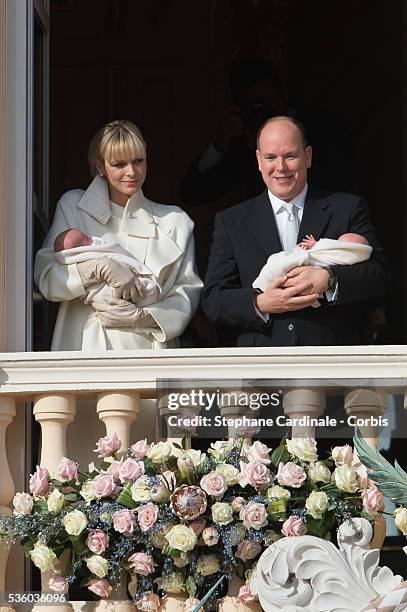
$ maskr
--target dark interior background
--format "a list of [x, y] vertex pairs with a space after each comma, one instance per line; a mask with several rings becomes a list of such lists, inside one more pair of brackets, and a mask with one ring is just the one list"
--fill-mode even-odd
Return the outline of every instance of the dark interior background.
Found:
[[406, 344], [405, 286], [406, 250], [403, 239], [406, 227], [406, 144], [405, 37], [406, 5], [403, 0], [394, 0], [390, 3], [374, 0], [312, 0], [147, 0], [51, 0], [50, 95], [50, 178], [51, 211], [61, 194], [68, 189], [85, 188], [90, 183], [86, 157], [89, 139], [101, 125], [115, 118], [128, 118], [140, 126], [148, 144], [148, 177], [144, 190], [147, 196], [161, 202], [181, 204], [195, 220], [199, 268], [204, 271], [211, 238], [213, 217], [216, 211], [239, 200], [234, 194], [198, 207], [192, 195], [180, 197], [182, 181], [188, 167], [214, 138], [225, 108], [233, 102], [228, 77], [231, 66], [248, 58], [263, 58], [272, 62], [282, 80], [289, 105], [310, 130], [315, 162], [314, 181], [323, 187], [354, 191], [366, 197], [370, 205], [379, 236], [391, 261], [393, 270], [392, 290], [386, 309], [389, 325], [377, 342]]

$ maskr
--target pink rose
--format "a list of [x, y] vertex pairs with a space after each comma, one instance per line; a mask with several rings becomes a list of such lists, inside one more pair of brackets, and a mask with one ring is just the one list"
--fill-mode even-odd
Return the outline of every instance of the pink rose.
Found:
[[131, 446], [130, 448], [134, 457], [137, 459], [142, 460], [146, 456], [152, 445], [147, 443], [146, 439], [139, 441]]
[[151, 612], [159, 609], [160, 605], [160, 600], [159, 596], [152, 592], [145, 592], [137, 602], [135, 605], [136, 608], [145, 612]]
[[374, 514], [384, 509], [384, 498], [382, 493], [373, 485], [366, 489], [362, 493], [363, 505], [366, 510], [369, 514]]
[[272, 449], [268, 448], [266, 445], [259, 441], [255, 441], [247, 452], [246, 455], [250, 463], [251, 462], [257, 461], [269, 466], [271, 462], [269, 455], [269, 453]]
[[116, 432], [111, 436], [107, 436], [100, 438], [97, 442], [97, 449], [94, 450], [94, 452], [98, 452], [98, 457], [107, 457], [111, 455], [115, 452], [119, 450], [121, 446], [121, 441], [119, 441]]
[[232, 499], [231, 505], [233, 513], [239, 513], [242, 508], [246, 503], [246, 500], [242, 497], [239, 496]]
[[148, 554], [142, 552], [138, 552], [131, 555], [128, 559], [129, 567], [132, 571], [141, 575], [146, 576], [154, 571], [155, 564], [152, 556]]
[[101, 474], [96, 476], [93, 482], [94, 484], [94, 491], [96, 496], [101, 498], [102, 497], [106, 497], [112, 494], [116, 487], [114, 479], [111, 475], [107, 474]]
[[199, 536], [203, 531], [207, 522], [205, 518], [201, 517], [199, 517], [188, 524], [188, 527], [192, 529], [197, 536]]
[[194, 609], [199, 602], [199, 600], [193, 597], [189, 597], [185, 602], [184, 605], [183, 612], [193, 612]]
[[26, 515], [31, 513], [33, 506], [34, 501], [32, 497], [27, 493], [23, 492], [19, 492], [15, 494], [13, 499], [14, 513], [16, 515]]
[[307, 528], [300, 517], [292, 515], [284, 522], [281, 530], [284, 535], [288, 537], [293, 536], [301, 536], [306, 534]]
[[258, 530], [267, 525], [268, 523], [265, 505], [251, 501], [241, 509], [239, 517], [243, 522], [244, 527], [249, 528], [253, 528]]
[[304, 470], [299, 466], [291, 462], [285, 463], [279, 463], [278, 467], [277, 478], [280, 485], [291, 486], [289, 487], [297, 488], [301, 487], [301, 486], [306, 479], [306, 474]]
[[49, 477], [49, 473], [46, 469], [41, 467], [37, 465], [35, 473], [31, 475], [29, 483], [29, 487], [30, 491], [34, 497], [44, 496], [48, 493], [49, 489], [49, 483], [48, 479]]
[[144, 467], [144, 463], [136, 459], [128, 458], [121, 465], [119, 471], [119, 477], [121, 482], [123, 483], [129, 480], [134, 481], [140, 476], [144, 474], [145, 470]]
[[123, 534], [132, 534], [136, 525], [136, 519], [134, 511], [125, 509], [120, 511], [116, 511], [113, 515], [113, 526], [116, 531]]
[[155, 523], [157, 519], [159, 510], [158, 506], [155, 504], [150, 502], [138, 507], [135, 511], [138, 515], [139, 526], [142, 531], [146, 531], [150, 529]]
[[244, 603], [248, 603], [252, 602], [256, 600], [256, 596], [255, 596], [251, 593], [250, 586], [248, 582], [247, 582], [239, 589], [238, 598]]
[[120, 461], [117, 460], [113, 460], [109, 466], [107, 470], [107, 473], [112, 476], [115, 481], [119, 481], [120, 479], [120, 469], [123, 462], [123, 457]]
[[106, 533], [99, 529], [90, 530], [86, 541], [86, 544], [90, 550], [94, 553], [99, 555], [105, 551], [109, 544], [109, 537]]
[[262, 545], [258, 541], [254, 540], [243, 540], [238, 546], [235, 555], [238, 558], [242, 559], [243, 561], [247, 561], [255, 558], [259, 553], [262, 549]]
[[356, 450], [354, 450], [353, 455], [352, 463], [351, 464], [351, 468], [356, 471], [357, 475], [358, 489], [365, 489], [370, 486], [371, 482], [368, 476], [367, 468], [361, 463]]
[[239, 482], [242, 487], [244, 487], [248, 484], [257, 489], [265, 488], [271, 481], [271, 475], [269, 470], [264, 463], [257, 461], [246, 463], [240, 461], [240, 468], [241, 474]]
[[344, 445], [342, 446], [337, 446], [332, 449], [332, 456], [334, 460], [337, 467], [342, 465], [346, 465], [351, 468], [353, 457], [353, 448], [349, 445]]
[[203, 530], [202, 535], [202, 539], [205, 545], [210, 546], [216, 545], [218, 543], [220, 535], [218, 531], [215, 527], [208, 527]]
[[216, 498], [221, 498], [227, 489], [227, 481], [223, 475], [216, 471], [213, 471], [201, 478], [200, 484], [201, 488], [208, 494]]
[[65, 457], [62, 457], [56, 468], [55, 474], [57, 479], [63, 482], [67, 482], [71, 480], [76, 479], [77, 475], [77, 463]]
[[62, 575], [54, 575], [49, 579], [48, 583], [48, 587], [51, 591], [59, 593], [67, 593], [68, 591], [68, 585], [65, 579]]
[[112, 587], [106, 579], [92, 579], [88, 585], [89, 590], [94, 593], [98, 596], [102, 598], [108, 598], [112, 590]]

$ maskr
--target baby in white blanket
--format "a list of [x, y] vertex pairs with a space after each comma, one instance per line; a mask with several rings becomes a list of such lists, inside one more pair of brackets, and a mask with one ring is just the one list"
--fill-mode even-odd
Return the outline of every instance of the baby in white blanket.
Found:
[[[80, 230], [75, 228], [71, 228], [59, 234], [54, 243], [54, 250], [57, 261], [62, 264], [69, 265], [100, 258], [110, 258], [129, 269], [133, 272], [135, 285], [138, 291], [133, 293], [138, 294], [137, 305], [141, 307], [156, 303], [161, 293], [161, 288], [156, 278], [149, 268], [133, 256], [117, 242], [106, 243], [102, 238], [90, 237]], [[82, 299], [85, 304], [90, 305], [94, 302], [102, 302], [107, 297], [115, 295], [114, 288], [103, 282], [98, 282], [86, 288], [86, 296]]]
[[[336, 240], [324, 238], [318, 241], [311, 235], [307, 235], [306, 239], [289, 251], [282, 251], [271, 255], [253, 283], [253, 287], [265, 291], [272, 280], [279, 276], [283, 276], [295, 267], [307, 265], [323, 267], [328, 267], [336, 265], [349, 265], [365, 261], [371, 256], [372, 248], [364, 237], [355, 233], [345, 233]], [[314, 306], [318, 306], [317, 302]]]

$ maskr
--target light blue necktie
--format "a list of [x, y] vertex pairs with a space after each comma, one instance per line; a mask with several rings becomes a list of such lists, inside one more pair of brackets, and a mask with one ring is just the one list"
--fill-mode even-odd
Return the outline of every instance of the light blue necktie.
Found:
[[287, 213], [287, 217], [282, 238], [284, 250], [286, 251], [290, 251], [296, 246], [298, 238], [299, 225], [298, 212], [298, 208], [296, 205], [289, 203], [285, 203], [283, 206]]

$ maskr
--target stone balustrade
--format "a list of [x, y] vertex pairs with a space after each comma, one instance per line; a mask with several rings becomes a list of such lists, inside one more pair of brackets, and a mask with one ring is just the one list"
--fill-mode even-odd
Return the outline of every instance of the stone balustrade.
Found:
[[[131, 443], [130, 426], [143, 416], [142, 400], [158, 398], [159, 381], [181, 381], [186, 390], [195, 386], [197, 381], [207, 389], [221, 389], [236, 393], [236, 404], [219, 405], [220, 414], [229, 419], [227, 432], [231, 438], [240, 432], [234, 421], [248, 408], [240, 401], [242, 392], [276, 390], [280, 397], [283, 414], [291, 420], [305, 416], [316, 418], [323, 416], [327, 397], [334, 392], [343, 395], [346, 414], [355, 419], [370, 416], [381, 417], [387, 407], [387, 394], [405, 394], [407, 387], [407, 349], [403, 347], [382, 347], [347, 347], [220, 349], [184, 349], [160, 351], [132, 351], [101, 353], [20, 353], [0, 354], [0, 513], [7, 514], [14, 494], [14, 484], [8, 460], [6, 431], [16, 412], [16, 403], [32, 402], [34, 417], [41, 427], [41, 448], [40, 463], [52, 473], [61, 456], [66, 456], [71, 424], [81, 420], [81, 402], [85, 399], [93, 401], [93, 408], [108, 434], [117, 433], [125, 448]], [[0, 592], [7, 588], [5, 581], [8, 550], [0, 547]], [[373, 425], [361, 429], [371, 445], [377, 445], [377, 427]], [[293, 427], [292, 435], [315, 435], [314, 427], [306, 424]], [[168, 420], [171, 412], [168, 406], [168, 397], [161, 395], [159, 410], [161, 417]], [[98, 436], [87, 431], [87, 447], [91, 450]], [[199, 414], [196, 405], [185, 407], [190, 417]], [[173, 441], [180, 439], [168, 426], [167, 435]], [[142, 429], [137, 428], [137, 440], [146, 436]], [[196, 427], [190, 427], [189, 434], [196, 435]], [[21, 445], [30, 444], [29, 440], [20, 440]], [[247, 390], [241, 381], [250, 381]], [[376, 543], [383, 539], [383, 533]]]

